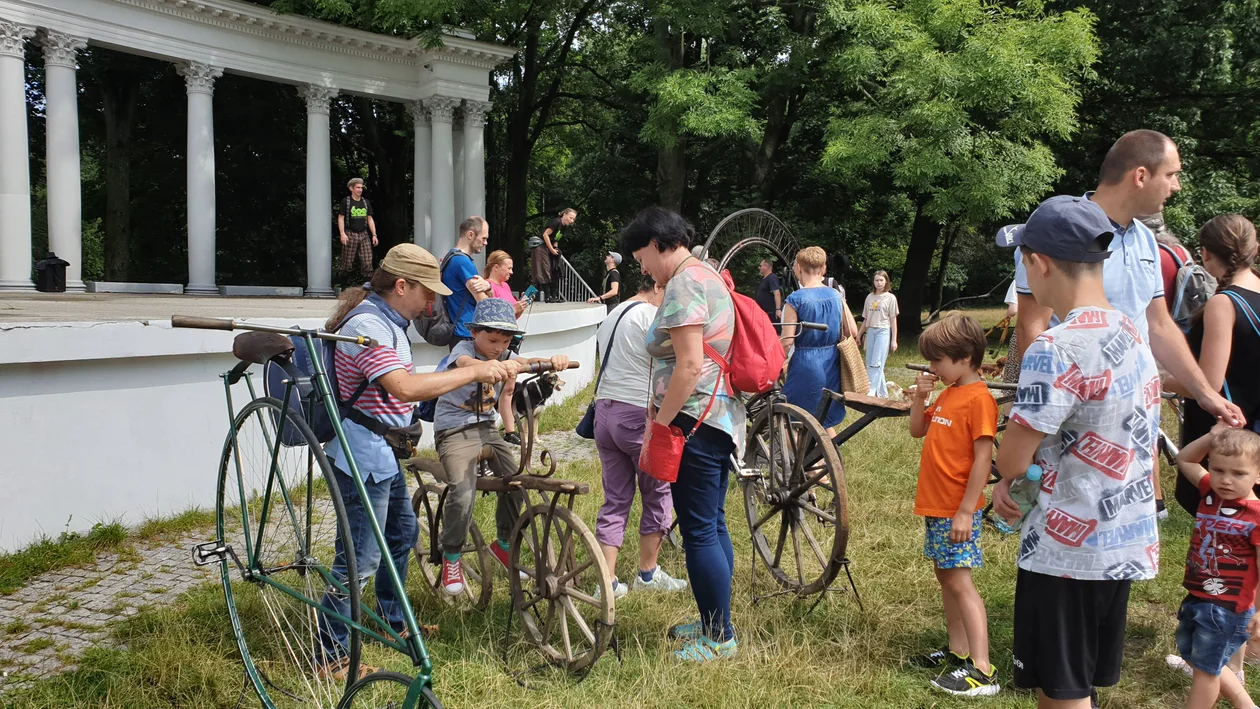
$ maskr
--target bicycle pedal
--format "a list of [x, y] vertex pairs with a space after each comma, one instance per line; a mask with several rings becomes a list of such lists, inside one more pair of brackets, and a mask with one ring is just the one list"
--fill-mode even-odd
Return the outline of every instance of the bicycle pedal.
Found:
[[230, 545], [222, 544], [217, 541], [211, 541], [192, 546], [192, 553], [193, 563], [197, 566], [204, 566], [224, 561], [232, 551]]

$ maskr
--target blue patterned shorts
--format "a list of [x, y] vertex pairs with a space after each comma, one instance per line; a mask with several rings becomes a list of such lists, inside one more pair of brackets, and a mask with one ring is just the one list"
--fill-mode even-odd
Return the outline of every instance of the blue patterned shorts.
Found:
[[971, 536], [968, 541], [956, 544], [950, 541], [952, 518], [925, 517], [926, 529], [924, 549], [925, 556], [934, 561], [938, 567], [943, 569], [966, 568], [983, 568], [983, 559], [979, 542], [983, 510], [977, 510], [973, 516]]

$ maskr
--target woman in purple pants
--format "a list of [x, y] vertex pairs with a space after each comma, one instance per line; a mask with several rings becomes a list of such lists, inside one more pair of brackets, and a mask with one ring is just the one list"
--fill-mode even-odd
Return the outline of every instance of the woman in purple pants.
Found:
[[[595, 533], [609, 567], [614, 572], [613, 593], [618, 599], [631, 590], [679, 592], [688, 588], [685, 581], [673, 578], [658, 566], [657, 560], [663, 536], [671, 526], [672, 504], [670, 486], [643, 473], [637, 466], [646, 424], [651, 359], [645, 348], [646, 335], [660, 304], [664, 290], [645, 280], [637, 295], [615, 307], [599, 327], [597, 339], [603, 370], [596, 392], [595, 439], [603, 471], [602, 476], [605, 499], [599, 511]], [[616, 575], [616, 562], [623, 540], [637, 485], [642, 498], [638, 571], [631, 585], [620, 581]]]

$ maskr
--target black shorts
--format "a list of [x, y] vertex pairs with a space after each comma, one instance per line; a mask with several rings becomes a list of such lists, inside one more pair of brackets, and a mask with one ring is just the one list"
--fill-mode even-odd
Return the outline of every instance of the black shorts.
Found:
[[1059, 700], [1081, 699], [1090, 696], [1093, 688], [1113, 686], [1118, 682], [1122, 662], [1128, 603], [1131, 581], [1098, 581], [1063, 578], [1018, 569], [1014, 610], [1014, 685], [1026, 689], [1039, 689], [1049, 698]]

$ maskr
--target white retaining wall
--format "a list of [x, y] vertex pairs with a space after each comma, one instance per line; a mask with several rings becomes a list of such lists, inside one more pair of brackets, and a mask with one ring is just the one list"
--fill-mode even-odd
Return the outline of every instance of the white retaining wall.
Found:
[[[210, 508], [214, 505], [216, 469], [229, 422], [221, 374], [236, 364], [230, 348], [234, 332], [172, 329], [167, 321], [0, 324], [0, 552], [21, 548], [41, 534], [55, 536], [64, 530], [83, 531], [99, 520], [135, 524], [146, 518], [175, 514], [191, 507]], [[562, 375], [566, 385], [552, 403], [579, 391], [595, 377], [595, 331], [604, 316], [604, 307], [582, 307], [531, 314], [522, 356], [565, 354], [583, 365]], [[446, 350], [412, 342], [416, 371], [432, 371]], [[232, 392], [238, 410], [249, 398], [243, 381]], [[320, 327], [322, 319], [297, 320], [304, 327]], [[296, 321], [259, 319], [263, 323], [290, 326]]]

